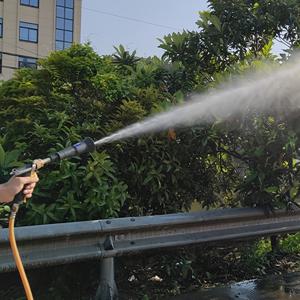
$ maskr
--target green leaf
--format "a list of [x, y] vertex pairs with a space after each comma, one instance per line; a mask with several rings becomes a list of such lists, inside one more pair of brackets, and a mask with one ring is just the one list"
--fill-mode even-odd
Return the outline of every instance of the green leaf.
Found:
[[266, 188], [263, 190], [269, 193], [276, 193], [278, 191], [278, 187], [274, 186], [271, 186]]
[[0, 166], [3, 167], [4, 167], [5, 156], [5, 152], [1, 144], [0, 145]]
[[212, 15], [211, 13], [209, 20], [210, 18], [210, 20], [215, 27], [220, 33], [221, 31], [221, 23], [219, 19], [216, 15]]

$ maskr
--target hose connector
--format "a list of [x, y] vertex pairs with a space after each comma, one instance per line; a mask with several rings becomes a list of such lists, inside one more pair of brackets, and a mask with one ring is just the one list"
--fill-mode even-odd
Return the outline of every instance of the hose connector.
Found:
[[19, 205], [18, 203], [14, 203], [11, 208], [10, 217], [10, 218], [14, 218], [14, 220], [19, 209]]

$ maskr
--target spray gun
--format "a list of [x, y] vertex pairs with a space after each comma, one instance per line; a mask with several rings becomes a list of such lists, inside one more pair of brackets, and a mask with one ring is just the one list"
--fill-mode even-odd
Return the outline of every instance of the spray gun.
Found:
[[[65, 159], [80, 155], [84, 153], [94, 152], [96, 148], [94, 141], [90, 138], [85, 138], [84, 140], [77, 143], [60, 151], [50, 154], [50, 156], [44, 159], [38, 159], [34, 160], [32, 164], [26, 164], [22, 167], [12, 170], [11, 175], [23, 177], [30, 176], [35, 176], [35, 172], [43, 167], [48, 164]], [[16, 196], [12, 203], [13, 204], [15, 203], [20, 204], [24, 202], [23, 195], [23, 191]]]
[[[91, 138], [85, 138], [84, 140], [71, 146], [52, 154], [48, 157], [44, 159], [38, 159], [34, 160], [32, 164], [26, 164], [22, 167], [12, 170], [11, 175], [24, 177], [31, 176], [36, 176], [36, 171], [41, 168], [48, 164], [68, 158], [95, 151], [98, 142], [99, 146], [99, 141], [95, 143]], [[24, 289], [28, 300], [33, 300], [31, 289], [25, 272], [19, 252], [17, 246], [15, 238], [14, 229], [15, 218], [19, 208], [19, 205], [25, 202], [25, 198], [22, 191], [17, 194], [12, 202], [11, 212], [9, 220], [9, 239], [16, 265], [19, 272]]]

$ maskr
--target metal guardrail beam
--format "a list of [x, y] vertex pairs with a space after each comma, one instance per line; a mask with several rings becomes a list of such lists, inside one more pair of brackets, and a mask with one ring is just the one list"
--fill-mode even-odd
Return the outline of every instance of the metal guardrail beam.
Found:
[[[20, 227], [16, 228], [16, 238], [22, 258], [25, 267], [36, 267], [55, 264], [60, 264], [95, 258], [106, 258], [131, 254], [146, 250], [183, 246], [223, 240], [240, 239], [284, 233], [296, 232], [300, 230], [300, 210], [288, 213], [284, 211], [279, 211], [267, 217], [261, 209], [241, 208], [234, 209], [221, 209], [191, 213], [185, 213], [129, 218], [121, 218], [57, 224]], [[3, 228], [0, 232], [0, 272], [14, 270], [15, 266], [8, 241], [8, 230]]]

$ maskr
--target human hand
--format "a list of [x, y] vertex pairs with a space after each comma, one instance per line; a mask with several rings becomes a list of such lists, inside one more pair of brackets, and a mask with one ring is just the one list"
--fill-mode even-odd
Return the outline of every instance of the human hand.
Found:
[[11, 202], [17, 194], [23, 190], [24, 198], [28, 198], [32, 197], [32, 194], [37, 182], [39, 181], [38, 177], [35, 172], [35, 175], [26, 177], [16, 177], [14, 176], [9, 179], [10, 180], [5, 183], [0, 185], [0, 202]]

